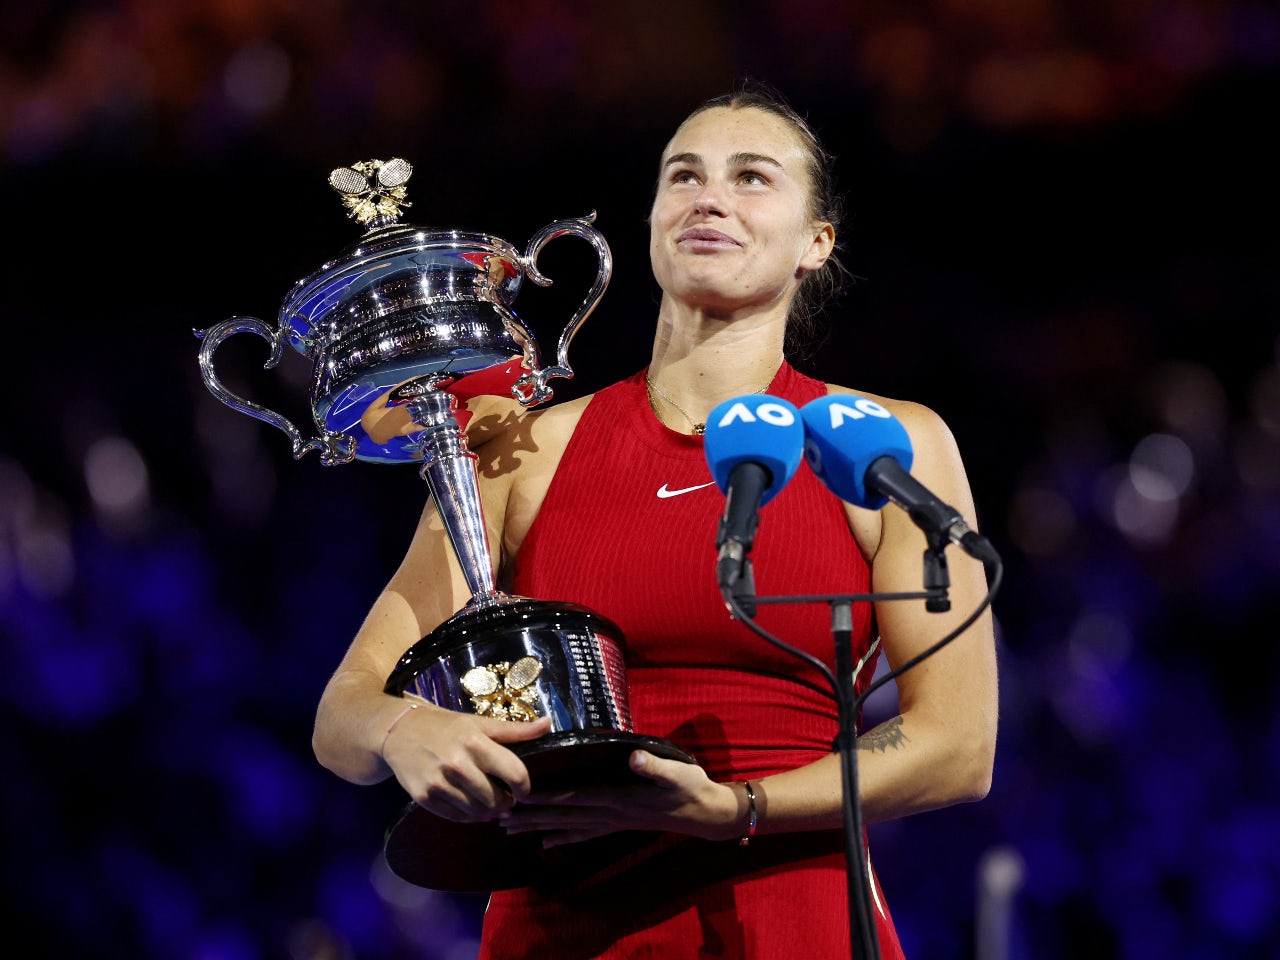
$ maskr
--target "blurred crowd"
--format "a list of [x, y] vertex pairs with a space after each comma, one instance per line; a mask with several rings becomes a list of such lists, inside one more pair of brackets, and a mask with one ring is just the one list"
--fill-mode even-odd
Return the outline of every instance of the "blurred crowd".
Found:
[[7, 162], [30, 166], [86, 146], [109, 157], [131, 158], [157, 150], [177, 164], [244, 138], [266, 138], [274, 151], [309, 151], [348, 141], [367, 127], [530, 129], [557, 122], [666, 125], [671, 102], [683, 103], [689, 89], [716, 88], [747, 65], [765, 76], [783, 75], [793, 87], [854, 99], [876, 116], [880, 135], [905, 152], [926, 149], [958, 117], [997, 129], [1049, 129], [1150, 119], [1176, 109], [1201, 81], [1229, 71], [1273, 70], [1280, 38], [1275, 8], [1260, 0], [1125, 0], [1073, 3], [1056, 0], [924, 0], [914, 3], [849, 3], [836, 0], [577, 3], [566, 0], [512, 0], [355, 3], [351, 0], [189, 0], [9, 4], [0, 14], [0, 147]]
[[[482, 898], [419, 890], [390, 875], [378, 856], [381, 833], [404, 801], [395, 784], [358, 790], [319, 769], [309, 752], [310, 721], [321, 686], [404, 546], [426, 496], [413, 470], [291, 462], [283, 436], [218, 404], [198, 381], [194, 330], [240, 312], [270, 316], [287, 287], [352, 237], [323, 183], [328, 167], [390, 152], [414, 159], [423, 217], [482, 217], [518, 245], [541, 224], [597, 202], [618, 262], [615, 284], [573, 348], [582, 391], [640, 368], [653, 311], [643, 263], [650, 168], [675, 117], [745, 74], [771, 80], [813, 118], [839, 158], [851, 216], [844, 258], [854, 277], [806, 371], [881, 393], [941, 403], [964, 451], [983, 526], [1007, 562], [997, 608], [1003, 720], [995, 786], [986, 802], [873, 827], [872, 846], [908, 955], [923, 960], [1098, 958], [1262, 958], [1280, 955], [1280, 666], [1271, 636], [1280, 608], [1280, 254], [1273, 232], [1280, 153], [1266, 134], [1280, 94], [1280, 10], [1260, 0], [932, 0], [856, 3], [833, 0], [528, 0], [190, 0], [70, 0], [0, 6], [0, 185], [6, 193], [4, 447], [0, 449], [0, 812], [6, 921], [51, 956], [172, 957], [184, 960], [463, 960], [474, 955]], [[295, 355], [262, 372], [263, 351], [227, 349], [225, 380], [290, 413], [304, 410], [307, 364]], [[979, 920], [1001, 902], [1010, 909], [998, 935]]]

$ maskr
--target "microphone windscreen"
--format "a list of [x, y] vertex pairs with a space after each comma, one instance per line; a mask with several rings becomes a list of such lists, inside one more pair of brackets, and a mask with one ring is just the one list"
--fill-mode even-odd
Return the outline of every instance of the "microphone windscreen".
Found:
[[913, 452], [909, 437], [901, 422], [879, 403], [856, 395], [838, 394], [821, 397], [805, 405], [801, 413], [805, 433], [804, 456], [810, 467], [831, 492], [845, 502], [869, 509], [880, 509], [888, 502], [887, 498], [867, 487], [865, 480], [868, 467], [879, 458], [887, 456], [898, 462], [904, 471], [909, 471], [913, 460]]
[[704, 439], [704, 450], [712, 474], [721, 491], [727, 494], [730, 475], [736, 465], [746, 462], [760, 464], [770, 473], [770, 481], [761, 499], [761, 506], [769, 502], [793, 477], [803, 456], [804, 432], [799, 409], [784, 399], [765, 394], [750, 394], [725, 401], [712, 410], [708, 418]]

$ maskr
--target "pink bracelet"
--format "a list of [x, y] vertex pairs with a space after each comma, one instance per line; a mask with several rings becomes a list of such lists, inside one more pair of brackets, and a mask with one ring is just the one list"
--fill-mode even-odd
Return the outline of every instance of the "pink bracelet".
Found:
[[385, 747], [390, 734], [403, 717], [413, 710], [417, 709], [421, 705], [415, 702], [411, 702], [390, 722], [385, 732], [380, 751], [380, 755], [385, 755]]

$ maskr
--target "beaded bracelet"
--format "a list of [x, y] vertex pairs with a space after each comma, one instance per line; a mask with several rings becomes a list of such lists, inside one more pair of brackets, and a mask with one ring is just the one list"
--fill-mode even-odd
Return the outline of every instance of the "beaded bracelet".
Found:
[[748, 802], [748, 822], [746, 834], [739, 839], [739, 846], [745, 847], [749, 845], [751, 839], [757, 834], [758, 816], [755, 793], [750, 780], [738, 781], [744, 786]]
[[380, 750], [380, 755], [385, 755], [385, 747], [390, 734], [403, 717], [420, 706], [418, 702], [411, 702], [391, 721], [385, 731]]

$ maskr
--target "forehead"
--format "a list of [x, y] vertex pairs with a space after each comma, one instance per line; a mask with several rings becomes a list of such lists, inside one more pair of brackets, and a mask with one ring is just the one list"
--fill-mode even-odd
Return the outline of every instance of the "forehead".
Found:
[[691, 153], [699, 156], [707, 163], [721, 162], [729, 156], [744, 153], [756, 154], [776, 159], [793, 177], [804, 178], [806, 174], [806, 155], [798, 133], [786, 119], [753, 107], [734, 108], [716, 107], [695, 114], [683, 122], [663, 152], [663, 161], [675, 154]]

